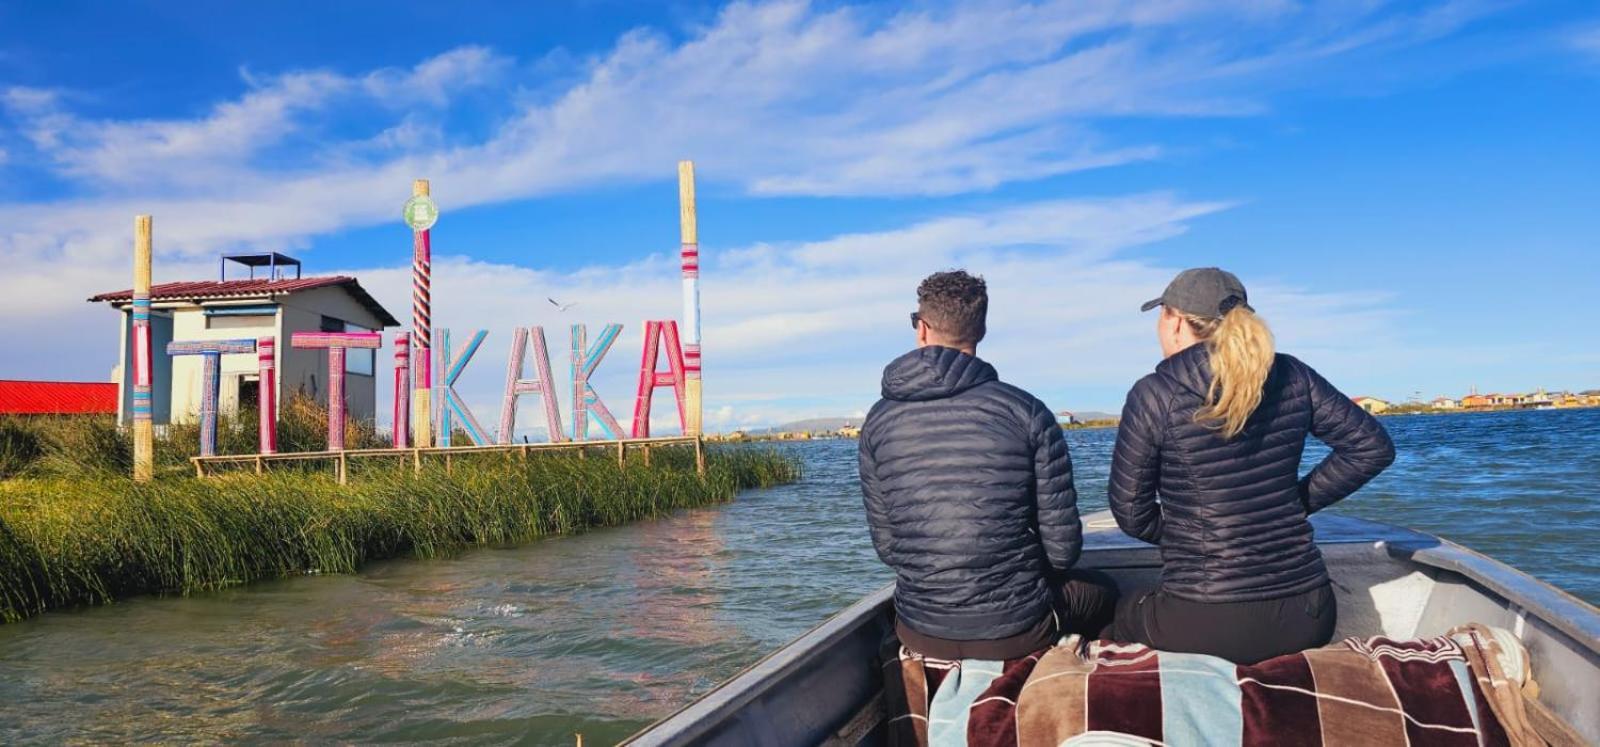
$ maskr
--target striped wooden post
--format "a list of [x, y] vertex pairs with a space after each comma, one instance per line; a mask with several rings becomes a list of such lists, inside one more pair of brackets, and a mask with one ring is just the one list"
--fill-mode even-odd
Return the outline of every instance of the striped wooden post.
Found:
[[[413, 423], [412, 435], [417, 443], [430, 446], [433, 440], [431, 427], [433, 410], [431, 399], [433, 383], [430, 350], [433, 338], [431, 320], [431, 231], [413, 231], [413, 305], [412, 348], [416, 359], [415, 370], [415, 385], [412, 390], [413, 402], [411, 408]], [[430, 196], [430, 185], [428, 179], [416, 179], [413, 184], [413, 196]]]
[[609, 324], [603, 329], [592, 348], [588, 344], [585, 324], [573, 324], [571, 328], [572, 350], [571, 362], [573, 407], [573, 441], [587, 441], [588, 415], [592, 412], [598, 420], [605, 435], [611, 439], [621, 438], [622, 429], [589, 382], [594, 371], [620, 335], [622, 324]]
[[395, 336], [393, 414], [393, 443], [396, 448], [410, 448], [410, 407], [412, 396], [409, 354], [410, 346], [410, 333], [402, 332]]
[[152, 405], [153, 351], [150, 325], [152, 265], [152, 216], [140, 215], [135, 217], [134, 282], [131, 307], [132, 359], [132, 407], [133, 457], [132, 476], [135, 481], [147, 481], [153, 478], [153, 436]]
[[[687, 433], [684, 366], [683, 355], [679, 341], [676, 321], [644, 321], [645, 332], [632, 430], [632, 438], [648, 438], [650, 434], [650, 414], [654, 390], [658, 387], [669, 386], [673, 388], [682, 430]], [[659, 350], [664, 340], [669, 370], [664, 373], [657, 371]]]
[[216, 455], [218, 420], [218, 403], [220, 392], [220, 359], [222, 354], [253, 353], [257, 351], [256, 339], [236, 339], [232, 340], [176, 341], [168, 344], [166, 351], [169, 356], [198, 355], [202, 357], [202, 373], [199, 417], [200, 423], [200, 457]]
[[439, 408], [437, 420], [439, 445], [445, 447], [451, 446], [452, 433], [457, 418], [474, 445], [487, 445], [491, 443], [485, 430], [470, 410], [454, 386], [487, 336], [487, 330], [477, 330], [465, 344], [452, 351], [450, 343], [450, 330], [443, 329], [436, 332], [439, 337], [435, 345], [438, 357], [440, 378], [436, 380], [435, 407]]
[[266, 454], [276, 453], [277, 448], [276, 429], [276, 348], [275, 337], [258, 338], [256, 347], [258, 356], [258, 403], [259, 407], [258, 426], [259, 453]]
[[327, 349], [329, 358], [328, 379], [328, 451], [342, 451], [345, 447], [346, 413], [345, 395], [346, 349], [377, 349], [381, 347], [381, 334], [377, 332], [294, 332], [291, 339], [292, 347], [299, 349]]
[[[514, 329], [498, 434], [500, 444], [509, 444], [513, 440], [518, 397], [525, 394], [532, 394], [541, 397], [550, 442], [560, 442], [564, 440], [558, 399], [556, 395], [544, 330], [541, 326]], [[536, 377], [532, 379], [522, 379], [525, 353], [528, 342], [532, 342]]]
[[683, 338], [685, 435], [700, 435], [702, 428], [701, 331], [699, 285], [700, 263], [697, 227], [694, 170], [693, 161], [680, 161], [678, 165], [680, 200], [681, 267], [683, 287]]

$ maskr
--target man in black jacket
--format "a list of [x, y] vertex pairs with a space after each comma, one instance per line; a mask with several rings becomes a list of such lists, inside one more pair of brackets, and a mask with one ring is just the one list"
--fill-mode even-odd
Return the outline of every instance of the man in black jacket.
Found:
[[860, 475], [873, 543], [880, 558], [896, 571], [897, 630], [902, 644], [934, 658], [1002, 660], [1018, 658], [1051, 645], [1064, 631], [1094, 635], [1109, 621], [1117, 592], [1106, 574], [1072, 569], [1081, 551], [1082, 533], [1067, 444], [1051, 410], [1027, 392], [999, 381], [994, 368], [974, 354], [986, 331], [987, 296], [984, 281], [959, 270], [932, 274], [918, 288], [918, 311], [911, 315], [919, 347], [890, 363], [882, 376], [882, 398], [868, 414], [860, 437]]

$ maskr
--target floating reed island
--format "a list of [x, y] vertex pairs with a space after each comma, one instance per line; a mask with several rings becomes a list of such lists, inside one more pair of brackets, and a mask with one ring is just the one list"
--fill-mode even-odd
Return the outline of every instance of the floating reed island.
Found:
[[[698, 475], [693, 449], [657, 449], [648, 464], [580, 456], [575, 452], [536, 452], [518, 460], [494, 453], [461, 453], [449, 465], [429, 461], [419, 471], [353, 462], [345, 485], [325, 468], [276, 468], [262, 475], [238, 471], [198, 480], [188, 466], [197, 439], [178, 428], [155, 443], [157, 480], [138, 484], [127, 477], [133, 445], [110, 419], [0, 419], [0, 620], [14, 621], [47, 609], [100, 604], [139, 593], [190, 594], [265, 579], [309, 573], [352, 573], [368, 560], [403, 557], [431, 558], [475, 546], [515, 544], [544, 536], [656, 517], [673, 510], [730, 501], [740, 490], [792, 482], [801, 476], [798, 461], [775, 450], [716, 446], [707, 452], [705, 475]], [[321, 450], [320, 408], [303, 404], [285, 405], [279, 428], [286, 448]], [[253, 452], [253, 419], [245, 415], [219, 429], [219, 451]], [[346, 434], [349, 446], [378, 445], [379, 434], [358, 430]]]

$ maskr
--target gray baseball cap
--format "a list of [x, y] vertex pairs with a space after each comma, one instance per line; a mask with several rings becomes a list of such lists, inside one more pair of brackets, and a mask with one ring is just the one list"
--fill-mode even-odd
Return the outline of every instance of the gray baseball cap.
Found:
[[1178, 274], [1159, 298], [1144, 303], [1140, 310], [1148, 311], [1158, 306], [1165, 306], [1184, 313], [1213, 318], [1221, 317], [1236, 306], [1242, 305], [1247, 309], [1254, 311], [1249, 305], [1247, 291], [1235, 274], [1214, 267], [1187, 269]]

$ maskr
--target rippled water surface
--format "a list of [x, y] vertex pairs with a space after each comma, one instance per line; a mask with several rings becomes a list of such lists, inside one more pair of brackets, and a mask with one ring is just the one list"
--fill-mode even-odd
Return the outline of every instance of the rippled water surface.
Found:
[[[869, 548], [857, 493], [853, 441], [790, 446], [808, 463], [801, 484], [745, 494], [734, 503], [654, 521], [504, 549], [476, 550], [450, 560], [377, 563], [358, 575], [295, 578], [186, 599], [141, 598], [105, 608], [52, 614], [0, 628], [0, 743], [83, 741], [408, 741], [449, 739], [477, 743], [571, 744], [577, 731], [591, 744], [609, 743], [670, 712], [890, 578]], [[1594, 602], [1600, 601], [1600, 559], [1592, 549], [1600, 516], [1600, 410], [1385, 419], [1401, 450], [1392, 470], [1335, 510], [1435, 532], [1497, 557]], [[1069, 433], [1084, 509], [1102, 508], [1112, 430]]]

